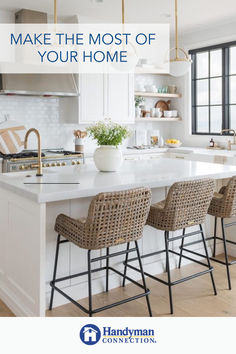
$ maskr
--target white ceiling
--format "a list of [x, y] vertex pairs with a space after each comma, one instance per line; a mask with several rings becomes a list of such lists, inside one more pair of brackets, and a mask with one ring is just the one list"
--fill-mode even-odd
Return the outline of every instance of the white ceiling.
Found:
[[[216, 26], [229, 22], [235, 21], [236, 15], [236, 0], [179, 0], [179, 15], [180, 29], [182, 32], [193, 31], [200, 29]], [[91, 18], [95, 18], [97, 22], [116, 22], [120, 21], [121, 15], [121, 0], [103, 0], [101, 3], [96, 0], [58, 0], [58, 15], [67, 16], [78, 15]], [[131, 22], [164, 23], [169, 22], [173, 23], [174, 7], [174, 0], [126, 0], [126, 21]], [[14, 11], [22, 8], [26, 8], [35, 10], [44, 11], [50, 14], [53, 14], [53, 0], [0, 0], [0, 9], [10, 10]]]

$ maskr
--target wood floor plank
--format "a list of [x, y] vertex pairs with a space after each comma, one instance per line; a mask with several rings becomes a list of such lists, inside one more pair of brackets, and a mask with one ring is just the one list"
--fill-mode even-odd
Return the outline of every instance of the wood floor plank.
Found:
[[[207, 317], [236, 316], [236, 265], [230, 268], [232, 284], [232, 290], [228, 291], [225, 265], [224, 266], [214, 262], [214, 274], [218, 295], [214, 296], [209, 274], [202, 276], [180, 284], [173, 287], [174, 315], [169, 315], [169, 307], [168, 290], [167, 286], [161, 284], [151, 279], [147, 278], [147, 285], [151, 291], [150, 299], [153, 313], [153, 316], [198, 317]], [[144, 317], [148, 316], [148, 312], [145, 298], [136, 300], [100, 313], [95, 315], [95, 317]], [[94, 308], [108, 304], [136, 294], [140, 292], [139, 288], [132, 284], [128, 284], [125, 288], [122, 287], [113, 289], [108, 293], [103, 293], [93, 296], [93, 304]], [[55, 308], [51, 311], [47, 311], [46, 315], [49, 317], [81, 317], [88, 316], [72, 304], [68, 304]], [[177, 279], [182, 277], [202, 270], [202, 267], [195, 264], [191, 264], [182, 267], [180, 270], [176, 269], [172, 271], [172, 279]], [[15, 316], [4, 303], [0, 301], [0, 317]], [[80, 300], [83, 305], [87, 306], [88, 298]], [[167, 276], [164, 273], [160, 275], [164, 280]]]

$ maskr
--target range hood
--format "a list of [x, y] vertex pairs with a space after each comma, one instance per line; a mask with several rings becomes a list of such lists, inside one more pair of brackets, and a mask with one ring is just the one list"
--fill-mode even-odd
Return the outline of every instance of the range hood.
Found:
[[[75, 78], [73, 74], [0, 74], [0, 94], [16, 95], [43, 96], [59, 96], [63, 97], [78, 96], [78, 90]], [[15, 14], [15, 23], [47, 23], [47, 14], [40, 12], [23, 9]]]
[[47, 96], [62, 96], [60, 97], [76, 96], [78, 95], [78, 91], [75, 79], [72, 74], [2, 74], [0, 77], [0, 94], [16, 95]]

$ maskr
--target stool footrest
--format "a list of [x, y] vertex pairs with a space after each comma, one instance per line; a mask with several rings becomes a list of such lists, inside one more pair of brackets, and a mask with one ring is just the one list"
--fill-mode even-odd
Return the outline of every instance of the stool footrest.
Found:
[[[213, 271], [214, 268], [212, 267], [206, 270], [202, 271], [178, 280], [171, 282], [170, 283], [151, 274], [146, 272], [144, 272], [145, 275], [165, 285], [169, 286], [173, 286], [181, 283], [192, 279], [209, 273]], [[137, 268], [125, 262], [124, 263], [124, 264], [133, 270], [140, 272]], [[209, 267], [205, 264], [201, 264], [203, 265]]]
[[[208, 265], [207, 264], [202, 262], [195, 259], [182, 254], [182, 258], [184, 258], [194, 262], [195, 263], [199, 264], [200, 265], [208, 268]], [[169, 250], [169, 252], [174, 254], [178, 256], [180, 256], [180, 254], [179, 253], [172, 250]], [[195, 254], [197, 256], [201, 256], [201, 254], [196, 253], [192, 253]]]
[[[227, 262], [220, 260], [214, 257], [210, 257], [210, 261], [211, 260], [224, 265], [230, 265], [228, 266], [235, 264], [236, 264], [236, 259], [235, 261]], [[185, 248], [184, 246], [182, 249], [182, 250], [187, 252], [201, 257], [206, 258], [206, 256], [202, 254], [196, 252]], [[186, 258], [186, 256], [182, 255], [183, 258]]]
[[[150, 294], [150, 290], [139, 283], [128, 276], [123, 274], [119, 271], [112, 267], [107, 268], [112, 271], [124, 278], [128, 280], [145, 291], [145, 292], [133, 296], [119, 301], [90, 311], [78, 302], [76, 301], [67, 294], [62, 290], [55, 285], [55, 283], [63, 281], [77, 277], [87, 275], [88, 271], [83, 272], [56, 279], [55, 280], [50, 282], [50, 286], [57, 291], [67, 299], [86, 313], [90, 315], [109, 309], [113, 307], [118, 306], [137, 299], [141, 298]], [[100, 267], [102, 268], [98, 268], [91, 270], [91, 274], [92, 273], [100, 271], [108, 269], [104, 267]], [[139, 272], [139, 269], [136, 270]]]

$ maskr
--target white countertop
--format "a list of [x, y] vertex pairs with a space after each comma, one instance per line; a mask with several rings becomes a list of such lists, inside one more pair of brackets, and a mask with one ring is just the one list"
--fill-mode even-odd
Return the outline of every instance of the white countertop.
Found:
[[[124, 155], [135, 155], [152, 154], [163, 153], [167, 152], [193, 154], [200, 154], [214, 156], [236, 157], [236, 151], [222, 150], [215, 149], [211, 149], [196, 147], [182, 147], [182, 146], [178, 148], [170, 148], [166, 147], [162, 148], [142, 149], [138, 150], [139, 149], [126, 149], [122, 150]], [[85, 158], [89, 158], [93, 156], [93, 153], [86, 153], [85, 151]]]
[[[79, 166], [48, 169], [44, 169], [44, 177], [34, 177], [35, 172], [25, 172], [4, 174], [0, 175], [0, 187], [37, 202], [41, 203], [72, 199], [84, 197], [90, 197], [102, 192], [111, 191], [115, 191], [143, 186], [154, 188], [160, 188], [172, 185], [176, 181], [191, 180], [209, 177], [216, 179], [228, 178], [236, 174], [236, 166], [209, 163], [194, 161], [161, 158], [156, 160], [134, 161], [125, 161], [120, 171], [113, 173], [106, 173], [98, 172], [93, 164], [83, 165]], [[33, 177], [26, 177], [27, 173]]]

